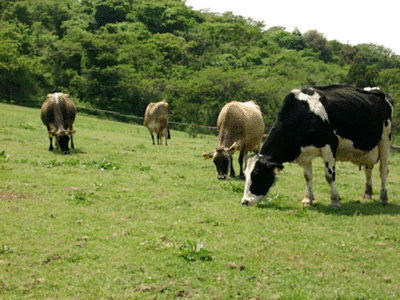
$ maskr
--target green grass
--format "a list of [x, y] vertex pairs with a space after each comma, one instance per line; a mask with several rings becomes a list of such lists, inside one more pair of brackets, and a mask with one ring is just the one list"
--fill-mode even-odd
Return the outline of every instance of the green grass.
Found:
[[[374, 171], [375, 194], [372, 200], [362, 199], [364, 176], [356, 166], [346, 163], [337, 163], [337, 183], [343, 206], [339, 209], [330, 208], [329, 187], [325, 181], [322, 160], [314, 161], [314, 185], [316, 201], [315, 206], [304, 208], [300, 203], [304, 195], [305, 185], [301, 170], [297, 165], [286, 164], [270, 194], [268, 201], [252, 207], [240, 207], [244, 182], [237, 179], [218, 181], [213, 162], [202, 159], [202, 153], [215, 149], [216, 137], [200, 135], [193, 139], [183, 132], [173, 131], [169, 146], [153, 146], [147, 129], [141, 126], [97, 119], [80, 115], [76, 119], [75, 149], [71, 155], [62, 155], [60, 151], [48, 152], [49, 143], [46, 128], [41, 122], [39, 110], [0, 104], [0, 299], [161, 299], [182, 298], [205, 299], [400, 299], [400, 154], [391, 154], [388, 185], [389, 205], [381, 207], [378, 194], [380, 186], [378, 167]], [[237, 154], [234, 155], [235, 167], [238, 173]]]

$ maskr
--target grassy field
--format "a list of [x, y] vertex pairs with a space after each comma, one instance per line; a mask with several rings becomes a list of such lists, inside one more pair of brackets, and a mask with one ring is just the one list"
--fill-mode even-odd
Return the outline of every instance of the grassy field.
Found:
[[[146, 127], [78, 115], [75, 124], [75, 149], [70, 156], [48, 151], [49, 143], [46, 128], [40, 121], [40, 110], [0, 104], [0, 299], [273, 299], [400, 299], [400, 154], [391, 153], [388, 185], [389, 205], [382, 207], [378, 195], [380, 184], [377, 167], [374, 171], [374, 200], [363, 200], [364, 175], [356, 166], [346, 163], [337, 163], [337, 183], [343, 206], [339, 209], [330, 208], [329, 187], [324, 178], [322, 160], [314, 161], [314, 190], [317, 204], [303, 209], [300, 203], [304, 196], [305, 184], [301, 170], [297, 165], [286, 164], [270, 194], [268, 200], [256, 206], [244, 207], [240, 205], [244, 182], [237, 179], [218, 181], [214, 163], [201, 157], [203, 152], [214, 150], [216, 143], [216, 136], [199, 136], [192, 138], [183, 132], [173, 131], [168, 146], [153, 146]], [[235, 166], [238, 174], [238, 154], [234, 154]]]

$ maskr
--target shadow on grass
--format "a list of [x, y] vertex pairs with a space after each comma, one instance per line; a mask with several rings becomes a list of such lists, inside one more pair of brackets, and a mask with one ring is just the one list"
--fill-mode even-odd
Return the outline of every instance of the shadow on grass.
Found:
[[71, 149], [70, 147], [70, 153], [64, 153], [59, 149], [55, 149], [51, 151], [48, 152], [50, 152], [54, 154], [54, 155], [58, 155], [65, 156], [77, 154], [87, 154], [87, 152], [82, 150], [78, 148]]
[[[343, 201], [340, 208], [333, 208], [330, 204], [326, 205], [317, 202], [311, 206], [304, 208], [312, 211], [316, 211], [328, 215], [336, 215], [341, 216], [345, 215], [349, 216], [366, 215], [400, 215], [400, 206], [396, 204], [390, 202], [384, 206], [378, 201], [374, 200], [365, 200], [365, 202], [356, 201], [348, 202]], [[289, 206], [285, 206], [285, 202], [280, 204], [278, 201], [275, 202], [259, 203], [256, 208], [265, 209], [274, 209], [282, 211], [295, 210], [299, 208], [299, 205]]]
[[344, 202], [340, 204], [343, 205], [339, 208], [334, 208], [330, 205], [326, 205], [317, 203], [310, 207], [310, 210], [314, 210], [328, 215], [378, 215], [382, 214], [387, 215], [400, 215], [400, 206], [396, 204], [390, 202], [386, 205], [382, 205], [379, 201], [371, 200], [370, 201], [366, 200], [366, 202], [355, 201], [351, 202]]

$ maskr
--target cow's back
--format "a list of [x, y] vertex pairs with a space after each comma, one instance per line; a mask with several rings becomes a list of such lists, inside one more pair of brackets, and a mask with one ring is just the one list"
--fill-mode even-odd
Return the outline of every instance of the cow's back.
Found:
[[170, 113], [168, 104], [165, 100], [161, 100], [163, 101], [149, 103], [145, 111], [144, 124], [150, 131], [157, 132], [161, 134], [162, 134], [161, 130], [162, 131], [168, 127], [168, 116]]
[[324, 87], [314, 87], [321, 95], [320, 101], [325, 108], [329, 119], [329, 124], [336, 134], [354, 142], [354, 147], [358, 149], [369, 151], [375, 147], [381, 138], [383, 126], [387, 126], [386, 122], [391, 119], [392, 110], [390, 102], [383, 92], [379, 90], [365, 90], [344, 86], [328, 86]]
[[59, 123], [66, 127], [71, 127], [75, 119], [76, 115], [76, 107], [69, 95], [61, 93], [57, 93], [53, 94], [48, 94], [41, 108], [41, 116], [42, 122], [46, 125], [51, 124], [55, 124]]
[[243, 102], [232, 101], [224, 106], [219, 115], [217, 122], [217, 128], [219, 135], [219, 144], [227, 147], [232, 146], [224, 144], [229, 140], [232, 142], [240, 141], [242, 145], [245, 145], [248, 150], [258, 150], [260, 141], [265, 130], [265, 126], [260, 108], [253, 101]]

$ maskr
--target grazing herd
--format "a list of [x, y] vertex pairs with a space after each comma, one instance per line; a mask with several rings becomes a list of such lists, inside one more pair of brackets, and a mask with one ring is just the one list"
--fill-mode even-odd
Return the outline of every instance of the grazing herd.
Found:
[[[235, 176], [232, 160], [232, 156], [236, 150], [240, 150], [239, 161], [240, 169], [239, 178], [245, 178], [245, 184], [242, 205], [256, 204], [265, 198], [275, 180], [276, 172], [283, 169], [286, 162], [294, 162], [301, 166], [306, 183], [306, 191], [302, 205], [312, 205], [315, 199], [312, 184], [312, 160], [316, 157], [322, 157], [325, 167], [325, 178], [331, 188], [331, 206], [340, 207], [340, 198], [336, 185], [336, 161], [349, 161], [364, 169], [366, 183], [363, 197], [372, 198], [372, 171], [378, 160], [381, 180], [380, 200], [383, 205], [388, 203], [387, 189], [388, 159], [391, 143], [391, 127], [394, 104], [393, 99], [376, 88], [367, 88], [363, 89], [340, 85], [329, 86], [317, 86], [292, 90], [285, 98], [274, 123], [268, 134], [266, 139], [260, 150], [262, 140], [265, 135], [265, 126], [260, 107], [252, 101], [244, 102], [231, 101], [222, 108], [217, 121], [218, 136], [216, 149], [209, 153], [203, 153], [203, 157], [212, 158], [218, 173], [218, 179], [226, 179], [230, 170], [230, 177]], [[41, 108], [41, 117], [48, 130], [50, 141], [49, 150], [53, 150], [52, 138], [56, 136], [56, 147], [66, 154], [70, 153], [68, 145], [70, 139], [73, 150], [73, 125], [76, 114], [76, 108], [69, 95], [61, 93], [54, 93], [47, 96]], [[144, 125], [148, 128], [155, 146], [154, 132], [159, 146], [164, 136], [166, 146], [170, 136], [168, 117], [172, 112], [167, 102], [163, 100], [159, 102], [149, 104], [145, 111]], [[249, 151], [256, 153], [247, 159]], [[242, 170], [245, 162], [245, 171]]]

